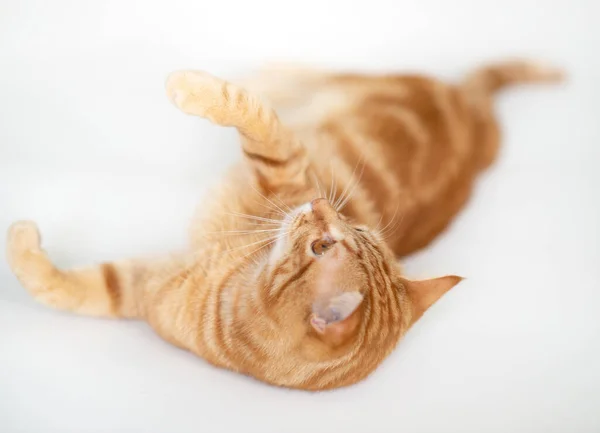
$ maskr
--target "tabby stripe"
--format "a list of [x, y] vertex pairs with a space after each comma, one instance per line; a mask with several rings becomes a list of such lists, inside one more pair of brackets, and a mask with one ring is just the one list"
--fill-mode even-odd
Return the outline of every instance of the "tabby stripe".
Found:
[[278, 159], [271, 157], [265, 156], [248, 150], [244, 148], [243, 151], [246, 157], [253, 161], [262, 163], [268, 166], [275, 167], [282, 167], [287, 165], [297, 158], [302, 157], [303, 149], [299, 149], [286, 158], [284, 159]]
[[359, 253], [353, 249], [345, 239], [344, 239], [339, 242], [346, 248], [346, 250], [352, 254], [357, 256], [360, 257]]
[[272, 305], [277, 303], [279, 299], [289, 285], [295, 282], [303, 276], [304, 274], [310, 267], [314, 262], [314, 260], [310, 260], [304, 265], [294, 274], [285, 282], [279, 287], [275, 293], [271, 292], [269, 295], [267, 303]]
[[114, 312], [117, 313], [120, 308], [122, 300], [122, 295], [121, 288], [118, 275], [116, 269], [112, 264], [106, 263], [101, 266], [102, 273], [107, 290], [107, 292], [111, 300], [111, 304]]
[[224, 105], [228, 105], [230, 101], [230, 94], [228, 90], [228, 83], [225, 82], [221, 87], [221, 95], [223, 99], [223, 103]]
[[[238, 348], [238, 351], [244, 348], [249, 349], [249, 356], [244, 357], [246, 361], [259, 362], [264, 363], [267, 359], [267, 354], [261, 345], [256, 341], [254, 337], [256, 330], [249, 329], [247, 323], [241, 320], [234, 320], [231, 324], [233, 328], [231, 334], [231, 341], [235, 343], [236, 348]], [[243, 352], [248, 356], [248, 351]]]
[[288, 160], [283, 160], [283, 161], [268, 157], [251, 152], [245, 149], [242, 149], [246, 157], [255, 162], [259, 162], [268, 166], [274, 166], [279, 167], [284, 166], [288, 164]]
[[[225, 343], [225, 339], [223, 334], [222, 311], [221, 305], [223, 301], [223, 292], [227, 284], [233, 275], [240, 270], [232, 267], [216, 289], [216, 297], [214, 309], [214, 319], [213, 328], [216, 345], [221, 351], [220, 355], [225, 357], [227, 361], [232, 362], [232, 358], [236, 359], [234, 354], [229, 350], [229, 346]], [[236, 310], [231, 313], [235, 314]], [[235, 321], [235, 317], [232, 319]]]
[[[247, 371], [248, 364], [254, 362], [264, 362], [266, 356], [257, 356], [257, 354], [262, 354], [262, 348], [257, 344], [253, 338], [252, 330], [247, 327], [247, 321], [243, 320], [238, 316], [241, 312], [233, 306], [232, 317], [228, 325], [223, 327], [224, 333], [224, 339], [228, 342], [224, 345], [224, 349], [230, 358], [235, 359], [237, 367], [243, 371]], [[255, 311], [250, 313], [258, 315], [260, 312]]]
[[291, 259], [292, 255], [287, 255], [284, 259], [277, 267], [273, 273], [270, 282], [267, 284], [260, 284], [261, 290], [260, 289], [261, 306], [263, 310], [269, 311], [267, 307], [269, 302], [270, 294], [273, 287], [273, 284], [279, 275], [284, 274], [284, 269], [288, 263]]
[[381, 311], [381, 299], [379, 291], [374, 283], [374, 279], [373, 275], [369, 272], [368, 267], [363, 264], [362, 265], [367, 272], [368, 283], [370, 300], [373, 311], [371, 325], [368, 330], [367, 335], [368, 338], [371, 339], [378, 333], [381, 326], [382, 316], [380, 313]]

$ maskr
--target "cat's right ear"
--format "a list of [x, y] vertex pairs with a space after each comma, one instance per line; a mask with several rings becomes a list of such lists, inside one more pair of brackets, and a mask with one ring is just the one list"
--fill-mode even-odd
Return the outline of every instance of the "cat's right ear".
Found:
[[424, 280], [414, 281], [402, 279], [411, 301], [413, 309], [413, 314], [412, 323], [419, 319], [429, 307], [437, 301], [447, 292], [462, 280], [462, 276], [451, 275], [442, 277]]

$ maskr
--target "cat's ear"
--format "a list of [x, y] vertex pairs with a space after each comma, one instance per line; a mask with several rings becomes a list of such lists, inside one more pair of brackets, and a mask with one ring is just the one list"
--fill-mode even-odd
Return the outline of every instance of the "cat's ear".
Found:
[[462, 277], [454, 275], [446, 276], [432, 279], [413, 281], [404, 279], [403, 281], [411, 301], [413, 308], [413, 323], [422, 316], [424, 312], [454, 286], [464, 279]]
[[313, 313], [310, 319], [310, 323], [312, 327], [322, 340], [333, 346], [338, 346], [342, 344], [350, 338], [357, 328], [360, 322], [361, 316], [360, 306], [363, 300], [363, 295], [356, 291], [351, 292], [345, 292], [331, 298], [322, 305], [313, 305]]

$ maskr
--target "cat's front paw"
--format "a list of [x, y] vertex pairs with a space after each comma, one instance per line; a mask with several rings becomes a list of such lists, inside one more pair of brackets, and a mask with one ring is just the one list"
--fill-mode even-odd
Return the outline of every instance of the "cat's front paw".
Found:
[[165, 84], [167, 95], [171, 102], [184, 112], [191, 115], [207, 117], [211, 108], [220, 105], [223, 97], [220, 90], [223, 86], [223, 82], [217, 78], [205, 72], [186, 70], [184, 71], [176, 71], [170, 74]]

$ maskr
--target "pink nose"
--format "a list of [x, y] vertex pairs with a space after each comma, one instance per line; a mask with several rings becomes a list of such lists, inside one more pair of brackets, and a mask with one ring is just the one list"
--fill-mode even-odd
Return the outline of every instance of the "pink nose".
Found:
[[328, 201], [324, 198], [319, 198], [311, 201], [311, 208], [316, 218], [321, 219], [330, 218], [335, 216], [338, 214]]

